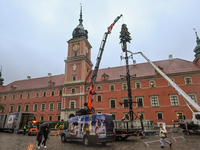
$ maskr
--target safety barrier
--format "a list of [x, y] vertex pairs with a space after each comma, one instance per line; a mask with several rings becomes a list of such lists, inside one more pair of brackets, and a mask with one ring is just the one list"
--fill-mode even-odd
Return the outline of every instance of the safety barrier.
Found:
[[143, 132], [143, 141], [149, 148], [149, 143], [160, 142], [161, 142], [160, 139], [161, 139], [159, 135], [159, 130], [147, 130]]
[[57, 136], [59, 132], [58, 130], [50, 130], [50, 135], [53, 136]]
[[173, 128], [171, 129], [170, 130], [171, 134], [171, 138], [175, 140], [176, 142], [176, 138], [182, 138], [184, 141], [185, 139], [181, 128]]

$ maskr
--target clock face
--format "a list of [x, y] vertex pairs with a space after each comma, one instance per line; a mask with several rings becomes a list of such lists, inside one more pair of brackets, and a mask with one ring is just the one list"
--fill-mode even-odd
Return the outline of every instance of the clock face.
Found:
[[75, 51], [79, 50], [79, 44], [74, 44], [73, 47], [74, 52]]

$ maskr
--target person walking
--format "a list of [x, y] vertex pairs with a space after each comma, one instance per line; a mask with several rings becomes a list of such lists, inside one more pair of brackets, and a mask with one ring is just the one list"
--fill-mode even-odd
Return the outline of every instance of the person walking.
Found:
[[37, 135], [36, 139], [38, 142], [38, 149], [40, 149], [40, 145], [42, 141], [43, 132], [43, 128], [41, 127]]
[[27, 125], [25, 123], [23, 130], [24, 130], [23, 135], [26, 135]]
[[164, 148], [164, 144], [163, 139], [170, 145], [171, 148], [172, 144], [166, 139], [167, 137], [167, 132], [165, 128], [164, 129], [163, 124], [158, 125], [160, 126], [160, 130], [161, 144], [162, 144], [161, 148]]
[[46, 143], [48, 135], [48, 131], [49, 133], [48, 129], [48, 125], [47, 125], [43, 127], [43, 131], [44, 141], [43, 141], [41, 146], [45, 148], [47, 148]]

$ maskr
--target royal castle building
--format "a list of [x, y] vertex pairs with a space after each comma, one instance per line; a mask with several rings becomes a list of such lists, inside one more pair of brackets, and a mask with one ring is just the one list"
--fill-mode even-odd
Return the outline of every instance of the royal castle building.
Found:
[[[27, 79], [15, 81], [7, 85], [3, 85], [3, 79], [0, 71], [0, 95], [5, 109], [0, 111], [0, 115], [4, 114], [20, 112], [34, 112], [37, 121], [57, 121], [66, 120], [75, 115], [77, 109], [84, 108], [84, 103], [87, 102], [87, 96], [93, 71], [92, 69], [93, 65], [91, 61], [91, 57], [92, 47], [88, 40], [88, 31], [83, 28], [82, 10], [81, 9], [79, 23], [72, 33], [72, 38], [67, 41], [68, 45], [68, 50], [67, 59], [64, 60], [65, 66], [65, 74], [57, 75], [51, 75], [51, 73], [44, 77], [38, 78], [32, 78], [28, 75]], [[164, 122], [168, 125], [172, 125], [172, 120], [182, 119], [184, 116], [187, 120], [192, 118], [192, 113], [177, 92], [151, 65], [147, 63], [133, 64], [129, 65], [130, 73], [132, 75], [136, 75], [136, 78], [131, 78], [131, 84], [133, 100], [135, 102], [139, 101], [141, 103], [133, 103], [133, 112], [143, 119], [153, 120], [155, 124], [158, 122]], [[95, 109], [95, 113], [107, 113], [112, 114], [115, 120], [121, 120], [129, 111], [127, 85], [127, 81], [120, 78], [120, 75], [126, 75], [126, 66], [115, 67], [103, 69], [99, 69], [97, 77], [95, 90], [97, 94], [95, 96], [92, 105]], [[195, 54], [193, 61], [189, 61], [178, 58], [174, 58], [171, 56], [166, 60], [152, 62], [157, 66], [174, 82], [198, 104], [200, 104], [200, 40], [196, 32], [197, 41], [197, 45], [194, 50]], [[123, 101], [123, 106], [118, 103]]]

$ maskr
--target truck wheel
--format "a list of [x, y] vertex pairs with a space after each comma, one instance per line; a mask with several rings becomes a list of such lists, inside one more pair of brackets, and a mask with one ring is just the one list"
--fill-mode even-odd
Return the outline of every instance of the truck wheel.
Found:
[[67, 140], [64, 134], [62, 134], [61, 139], [61, 140], [63, 143], [67, 142]]
[[103, 144], [105, 147], [106, 143], [107, 142], [102, 142], [102, 146]]
[[125, 140], [129, 137], [125, 136], [127, 137], [121, 137], [122, 140]]
[[85, 136], [83, 140], [83, 142], [85, 146], [89, 146], [90, 145], [88, 136]]

